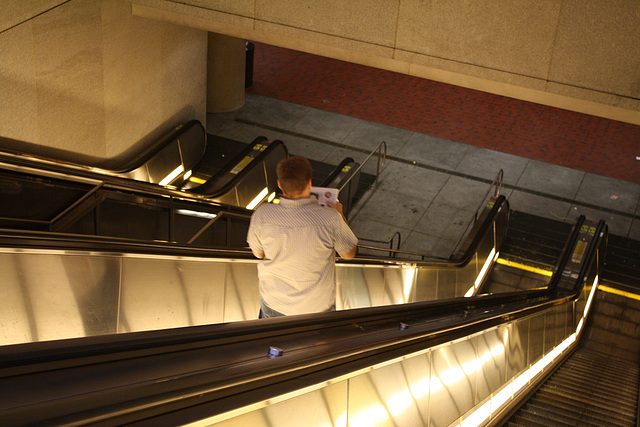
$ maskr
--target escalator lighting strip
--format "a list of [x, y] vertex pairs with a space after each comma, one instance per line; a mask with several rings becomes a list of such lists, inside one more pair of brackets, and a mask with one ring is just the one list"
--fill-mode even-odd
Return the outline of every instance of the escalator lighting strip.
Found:
[[465, 293], [464, 297], [469, 297], [473, 296], [475, 292], [483, 281], [485, 276], [488, 271], [490, 266], [498, 259], [499, 253], [496, 253], [495, 248], [492, 248], [490, 253], [485, 261], [481, 270], [475, 281], [474, 285]]
[[606, 286], [600, 284], [599, 289], [602, 291], [613, 294], [640, 301], [640, 295], [633, 293], [624, 291]]
[[539, 268], [526, 265], [511, 261], [500, 258], [496, 261], [499, 264], [511, 267], [521, 270], [531, 272], [545, 276], [551, 277], [553, 273], [552, 271], [546, 270]]
[[184, 167], [185, 166], [181, 165], [176, 168], [169, 174], [163, 179], [159, 182], [160, 187], [161, 186], [165, 186], [170, 183], [179, 175], [184, 171]]
[[189, 181], [199, 184], [203, 184], [206, 183], [206, 180], [199, 178], [195, 176], [191, 176], [190, 178], [189, 176]]
[[208, 219], [212, 219], [217, 217], [217, 214], [207, 212], [203, 212], [184, 209], [179, 209], [175, 211], [178, 214]]
[[267, 196], [268, 192], [268, 188], [266, 186], [246, 207], [246, 209], [252, 210], [253, 209]]
[[478, 277], [476, 279], [474, 286], [477, 289], [482, 282], [489, 268], [493, 263], [496, 259], [497, 255], [494, 247], [492, 249], [483, 266]]

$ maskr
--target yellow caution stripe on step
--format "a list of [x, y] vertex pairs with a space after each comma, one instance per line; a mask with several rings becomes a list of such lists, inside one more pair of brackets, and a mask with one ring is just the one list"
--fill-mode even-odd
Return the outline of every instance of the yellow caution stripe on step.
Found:
[[522, 264], [515, 262], [503, 259], [504, 258], [498, 258], [497, 263], [503, 265], [522, 270], [527, 271], [549, 277], [552, 276], [553, 272], [548, 270], [543, 269]]

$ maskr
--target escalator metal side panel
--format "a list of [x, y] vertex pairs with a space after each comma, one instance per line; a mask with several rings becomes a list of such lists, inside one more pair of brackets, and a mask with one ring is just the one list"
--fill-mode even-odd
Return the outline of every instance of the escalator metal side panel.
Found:
[[[452, 313], [432, 312], [431, 318], [425, 311], [426, 305], [414, 309], [426, 317], [405, 329], [399, 328], [391, 317], [383, 326], [378, 319], [360, 329], [344, 321], [334, 326], [338, 329], [325, 331], [334, 339], [324, 339], [318, 330], [306, 331], [299, 329], [299, 319], [290, 319], [297, 332], [279, 338], [278, 343], [293, 362], [309, 348], [310, 356], [336, 354], [338, 341], [347, 346], [377, 335], [376, 327], [398, 351], [379, 357], [369, 356], [374, 363], [351, 370], [343, 363], [333, 363], [332, 358], [315, 361], [328, 364], [326, 368], [282, 383], [280, 391], [264, 400], [247, 393], [246, 381], [236, 382], [239, 393], [216, 399], [212, 393], [221, 377], [238, 375], [243, 378], [242, 372], [253, 372], [260, 364], [280, 366], [286, 378], [296, 364], [288, 365], [286, 356], [271, 362], [264, 355], [261, 363], [258, 354], [272, 338], [263, 339], [257, 349], [253, 338], [229, 343], [230, 348], [247, 346], [246, 360], [234, 358], [215, 342], [216, 358], [207, 347], [194, 349], [195, 360], [184, 351], [171, 351], [155, 356], [144, 356], [145, 366], [157, 369], [136, 369], [136, 362], [122, 360], [114, 363], [128, 369], [115, 369], [111, 362], [95, 365], [92, 375], [66, 376], [66, 388], [61, 389], [53, 379], [58, 372], [42, 371], [38, 387], [18, 387], [23, 378], [18, 375], [4, 376], [0, 385], [17, 391], [2, 402], [0, 419], [8, 423], [18, 420], [30, 423], [61, 420], [79, 422], [88, 421], [87, 413], [95, 420], [117, 423], [141, 422], [151, 416], [153, 422], [167, 424], [194, 422], [222, 423], [226, 426], [251, 420], [261, 420], [268, 425], [280, 419], [285, 425], [314, 425], [315, 419], [286, 419], [284, 409], [311, 400], [318, 402], [326, 388], [341, 383], [337, 402], [330, 398], [332, 407], [320, 405], [307, 414], [315, 418], [319, 411], [337, 423], [369, 420], [373, 423], [404, 425], [429, 422], [432, 426], [475, 421], [482, 423], [494, 418], [494, 409], [498, 410], [552, 367], [575, 342], [581, 331], [579, 326], [553, 348], [545, 348], [543, 357], [533, 358], [530, 344], [558, 334], [558, 313], [570, 312], [575, 303], [572, 298], [560, 297], [555, 300], [540, 300], [532, 294], [532, 300], [505, 307], [501, 299], [493, 297], [480, 298], [464, 304], [447, 303]], [[445, 341], [427, 341], [432, 334], [448, 334], [451, 330], [432, 321], [450, 316], [462, 330]], [[93, 400], [88, 393], [82, 395], [82, 411], [78, 410], [77, 391], [100, 378], [108, 379], [107, 383], [93, 382]], [[542, 319], [543, 334], [532, 334], [533, 319]], [[408, 346], [406, 341], [410, 336], [428, 338]], [[471, 310], [469, 319], [463, 311], [464, 306]], [[275, 324], [289, 319], [269, 319]], [[158, 381], [157, 372], [161, 372], [165, 381]], [[575, 277], [574, 282], [583, 284], [582, 277]], [[35, 411], [39, 404], [48, 411]], [[222, 360], [224, 370], [215, 369]], [[487, 308], [493, 315], [485, 318]], [[122, 393], [129, 389], [136, 393]], [[228, 406], [231, 398], [235, 406]], [[483, 305], [483, 300], [494, 305]]]

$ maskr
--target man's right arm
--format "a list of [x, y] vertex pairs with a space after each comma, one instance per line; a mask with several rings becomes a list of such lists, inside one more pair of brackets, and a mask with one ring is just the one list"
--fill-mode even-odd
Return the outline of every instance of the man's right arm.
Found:
[[343, 206], [339, 201], [335, 204], [332, 203], [327, 200], [327, 204], [332, 208], [336, 210], [341, 216], [348, 230], [348, 233], [352, 235], [355, 240], [356, 238], [356, 243], [350, 251], [342, 253], [338, 252], [341, 258], [348, 260], [352, 259], [356, 256], [357, 252], [357, 239], [349, 227], [348, 222], [343, 212]]
[[339, 253], [340, 257], [341, 257], [344, 259], [349, 260], [354, 258], [357, 252], [357, 245], [356, 245], [349, 251], [345, 253]]

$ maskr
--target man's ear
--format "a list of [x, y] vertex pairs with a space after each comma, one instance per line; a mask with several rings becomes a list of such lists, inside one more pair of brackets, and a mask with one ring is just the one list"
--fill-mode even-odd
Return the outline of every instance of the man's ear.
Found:
[[312, 179], [309, 179], [307, 186], [307, 189], [310, 190], [312, 186]]
[[282, 187], [279, 180], [277, 180], [277, 184], [278, 188], [280, 188], [281, 191], [282, 189]]

